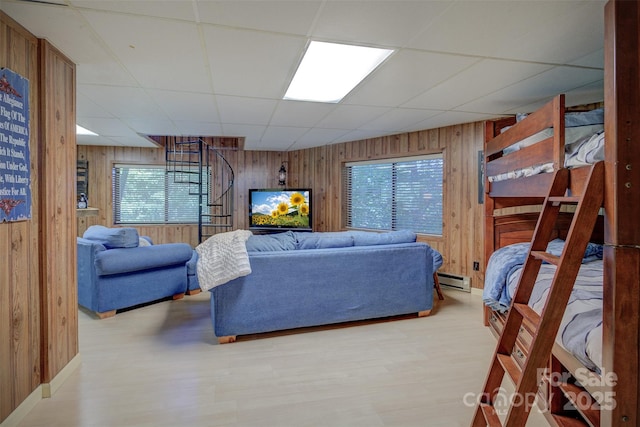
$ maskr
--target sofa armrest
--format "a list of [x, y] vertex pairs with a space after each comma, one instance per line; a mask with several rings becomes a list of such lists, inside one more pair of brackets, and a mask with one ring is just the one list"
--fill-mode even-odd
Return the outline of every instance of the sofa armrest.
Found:
[[106, 251], [106, 247], [99, 243], [78, 237], [77, 240], [77, 268], [78, 300], [83, 306], [90, 307], [94, 307], [93, 302], [97, 300], [97, 288], [95, 285], [97, 281], [97, 276], [95, 268], [95, 261], [96, 255]]

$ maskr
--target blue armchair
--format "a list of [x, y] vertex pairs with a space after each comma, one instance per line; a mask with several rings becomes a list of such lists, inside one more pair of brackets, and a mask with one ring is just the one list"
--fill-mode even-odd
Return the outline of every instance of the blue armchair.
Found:
[[170, 297], [178, 299], [183, 297], [187, 289], [187, 274], [186, 263], [191, 259], [193, 251], [190, 245], [183, 243], [153, 245], [150, 238], [138, 236], [137, 230], [133, 228], [110, 228], [99, 226], [91, 226], [84, 234], [82, 238], [77, 238], [78, 301], [80, 305], [96, 313], [98, 317], [103, 318], [114, 316], [117, 310]]

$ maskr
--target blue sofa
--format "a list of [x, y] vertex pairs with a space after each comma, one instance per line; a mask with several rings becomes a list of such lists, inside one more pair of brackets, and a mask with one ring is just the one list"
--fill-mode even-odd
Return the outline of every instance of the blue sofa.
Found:
[[80, 305], [94, 312], [101, 318], [112, 317], [118, 310], [170, 297], [177, 299], [184, 296], [187, 286], [187, 276], [186, 263], [191, 259], [193, 251], [190, 245], [183, 243], [177, 243], [154, 245], [148, 237], [139, 237], [136, 228], [110, 228], [99, 226], [90, 226], [81, 238], [77, 237], [77, 255], [78, 301]]
[[[381, 233], [347, 231], [343, 232], [311, 233], [288, 232], [269, 235], [250, 236], [246, 243], [252, 273], [211, 289], [211, 314], [214, 331], [220, 343], [233, 342], [237, 335], [242, 335], [415, 313], [426, 317], [433, 307], [434, 273], [442, 263], [442, 256], [427, 244], [416, 242], [416, 233], [404, 231]], [[190, 276], [193, 282], [198, 276]]]

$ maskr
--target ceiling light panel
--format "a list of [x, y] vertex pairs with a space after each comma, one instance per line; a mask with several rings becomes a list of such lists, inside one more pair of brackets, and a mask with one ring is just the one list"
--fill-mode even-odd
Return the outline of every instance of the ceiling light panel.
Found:
[[293, 100], [336, 103], [341, 100], [389, 56], [394, 50], [359, 46], [312, 41], [309, 46], [284, 97], [285, 100]]

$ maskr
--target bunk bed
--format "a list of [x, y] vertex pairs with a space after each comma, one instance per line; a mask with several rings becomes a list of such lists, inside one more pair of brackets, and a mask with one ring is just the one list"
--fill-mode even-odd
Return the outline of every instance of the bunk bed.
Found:
[[[565, 112], [565, 95], [559, 95], [531, 115], [486, 123], [485, 148], [485, 245], [488, 260], [483, 295], [485, 306], [485, 321], [497, 337], [501, 334], [507, 315], [538, 218], [537, 207], [546, 197], [555, 171], [561, 168], [569, 168], [571, 193], [581, 193], [590, 164], [604, 159], [604, 117], [602, 109], [584, 112]], [[603, 221], [599, 221], [595, 228], [568, 305], [554, 347], [553, 354], [538, 391], [542, 408], [556, 414], [561, 411], [566, 415], [567, 395], [579, 396], [583, 399], [602, 395], [600, 375], [603, 371], [601, 354], [602, 288]], [[555, 265], [542, 265], [529, 305], [540, 315], [546, 293], [555, 271]], [[560, 255], [572, 216], [571, 210], [561, 213], [552, 233], [547, 251]], [[513, 351], [517, 361], [523, 364], [527, 356], [527, 347], [532, 338], [526, 328], [522, 328]], [[593, 410], [608, 403], [600, 397], [596, 403], [580, 404], [580, 414], [593, 425], [599, 425], [599, 410]], [[569, 394], [564, 379], [569, 376], [580, 379], [579, 384], [573, 383]], [[561, 378], [564, 390], [559, 390]]]
[[[597, 256], [584, 258], [602, 258], [595, 261], [603, 273], [590, 274], [595, 281], [590, 288], [601, 302], [589, 303], [591, 324], [576, 322], [573, 326], [582, 327], [582, 342], [596, 348], [577, 352], [562, 339], [562, 332], [569, 322], [580, 318], [569, 304], [550, 358], [538, 391], [539, 403], [551, 425], [630, 426], [639, 425], [640, 293], [640, 227], [636, 226], [640, 211], [638, 187], [640, 183], [640, 95], [638, 54], [640, 49], [640, 8], [637, 2], [612, 0], [605, 6], [605, 74], [604, 127], [579, 139], [603, 144], [597, 153], [589, 148], [583, 149], [579, 163], [575, 163], [576, 144], [568, 129], [564, 96], [559, 95], [523, 120], [512, 117], [487, 122], [485, 137], [485, 258], [487, 265], [485, 280], [493, 280], [491, 255], [530, 242], [539, 214], [539, 206], [547, 195], [554, 171], [569, 166], [571, 191], [580, 193], [591, 161], [604, 160], [604, 201], [602, 213], [590, 237]], [[503, 295], [495, 292], [489, 296], [484, 312], [484, 322], [498, 336], [505, 322], [509, 291]], [[559, 244], [566, 237], [572, 213], [562, 212], [553, 232], [554, 244]], [[530, 338], [523, 327], [512, 351], [520, 358]], [[567, 424], [559, 424], [553, 414], [563, 414]], [[594, 265], [586, 262], [580, 269], [591, 269]], [[517, 273], [511, 281], [511, 292], [517, 279]], [[579, 278], [575, 287], [582, 291]], [[512, 273], [518, 266], [508, 266]]]

